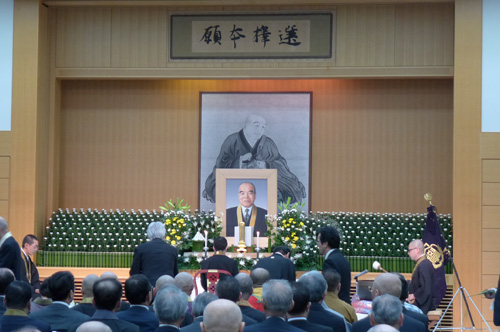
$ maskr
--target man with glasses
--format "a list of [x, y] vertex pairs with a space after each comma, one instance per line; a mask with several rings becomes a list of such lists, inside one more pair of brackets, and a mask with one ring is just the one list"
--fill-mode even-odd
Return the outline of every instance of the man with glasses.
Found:
[[21, 256], [23, 263], [23, 276], [25, 273], [27, 281], [31, 284], [33, 294], [39, 296], [39, 291], [41, 284], [38, 271], [36, 266], [31, 257], [36, 253], [39, 248], [39, 243], [38, 239], [35, 235], [29, 234], [24, 237], [22, 244], [21, 252]]
[[434, 295], [435, 283], [434, 268], [431, 262], [426, 257], [423, 241], [419, 239], [410, 242], [408, 249], [408, 254], [411, 259], [416, 262], [416, 264], [412, 274], [412, 278], [409, 287], [409, 291], [408, 302], [414, 304], [420, 308], [425, 315], [427, 312], [435, 309], [435, 300]]

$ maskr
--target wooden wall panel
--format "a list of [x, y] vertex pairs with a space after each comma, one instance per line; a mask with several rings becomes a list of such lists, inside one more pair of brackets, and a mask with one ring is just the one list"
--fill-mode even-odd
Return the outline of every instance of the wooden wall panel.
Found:
[[3, 156], [10, 155], [11, 151], [11, 131], [0, 131], [0, 155], [5, 155]]
[[9, 178], [10, 176], [10, 158], [7, 156], [0, 156], [0, 178]]
[[[56, 67], [110, 67], [111, 63], [110, 59], [111, 55], [111, 8], [93, 8], [78, 7], [72, 8], [56, 9], [56, 43], [55, 47], [56, 55]], [[131, 49], [139, 45], [130, 45]]]
[[483, 206], [482, 209], [482, 214], [483, 228], [500, 228], [500, 206]]
[[392, 5], [359, 5], [357, 6], [341, 6], [337, 7], [337, 21], [336, 66], [394, 66], [394, 51], [395, 7]]
[[8, 200], [9, 196], [9, 179], [0, 179], [0, 200]]
[[154, 208], [171, 198], [182, 197], [193, 206], [198, 206], [199, 91], [313, 91], [311, 171], [311, 208], [315, 210], [402, 212], [425, 212], [427, 203], [423, 198], [424, 192], [432, 192], [435, 197], [433, 201], [442, 213], [451, 213], [452, 85], [451, 80], [241, 80], [168, 80], [160, 81], [63, 81], [61, 116], [61, 138], [60, 207], [77, 208]]
[[483, 183], [482, 200], [483, 205], [500, 205], [500, 183]]
[[112, 8], [111, 25], [111, 67], [117, 67], [130, 68], [137, 67], [144, 68], [165, 67], [167, 62], [167, 25], [168, 19], [166, 7], [142, 7], [138, 8], [130, 7]]
[[396, 6], [395, 41], [395, 66], [420, 66], [453, 65], [454, 37], [454, 6], [452, 2], [448, 4], [414, 4], [400, 5]]
[[500, 252], [500, 229], [489, 229], [483, 228], [482, 241], [482, 250], [485, 251], [495, 251]]
[[482, 173], [482, 179], [483, 183], [486, 182], [499, 182], [500, 184], [500, 159], [496, 160], [483, 160], [482, 164], [483, 168]]

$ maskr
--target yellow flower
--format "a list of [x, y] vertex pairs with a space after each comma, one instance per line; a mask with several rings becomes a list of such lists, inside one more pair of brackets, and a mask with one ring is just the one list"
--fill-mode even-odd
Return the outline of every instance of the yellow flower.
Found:
[[172, 245], [175, 245], [176, 243], [175, 239], [174, 241], [173, 239], [171, 242]]
[[167, 236], [166, 239], [167, 240], [169, 241], [170, 240], [170, 236]]
[[165, 225], [170, 225], [171, 224], [171, 220], [169, 219], [167, 219], [165, 223]]
[[295, 220], [292, 218], [287, 219], [291, 222]]
[[301, 221], [299, 225], [301, 226], [304, 226], [304, 223], [302, 222]]
[[292, 249], [295, 249], [297, 246], [294, 242], [292, 245]]
[[177, 240], [180, 240], [181, 238], [178, 234], [176, 237]]
[[176, 229], [174, 229], [171, 231], [171, 235], [177, 234], [175, 233], [177, 232]]
[[285, 240], [288, 241], [291, 239], [288, 237], [286, 237]]
[[293, 239], [293, 241], [297, 241], [299, 238], [296, 236], [294, 236]]

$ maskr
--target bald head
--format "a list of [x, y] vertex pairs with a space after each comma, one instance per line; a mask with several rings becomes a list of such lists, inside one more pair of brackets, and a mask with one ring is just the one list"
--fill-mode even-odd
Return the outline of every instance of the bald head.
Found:
[[89, 298], [93, 297], [93, 287], [96, 281], [100, 279], [99, 276], [98, 276], [94, 274], [90, 274], [83, 279], [82, 284], [82, 291], [83, 297]]
[[168, 285], [172, 285], [175, 286], [175, 282], [174, 278], [168, 275], [164, 275], [157, 279], [155, 286], [157, 292], [158, 291]]
[[385, 324], [378, 324], [369, 329], [368, 332], [395, 332], [400, 331], [395, 328], [389, 325]]
[[193, 278], [190, 273], [184, 272], [180, 272], [175, 276], [174, 281], [175, 286], [179, 288], [180, 289], [189, 296], [190, 296], [194, 287]]
[[372, 297], [373, 299], [378, 296], [386, 294], [389, 294], [398, 298], [399, 300], [401, 293], [401, 282], [398, 276], [394, 274], [388, 273], [383, 273], [375, 278], [372, 288]]
[[76, 330], [76, 332], [112, 332], [111, 328], [107, 325], [99, 321], [87, 321], [79, 326]]
[[420, 249], [423, 253], [424, 249], [424, 246], [423, 241], [419, 239], [416, 239], [410, 242], [410, 246], [412, 246], [412, 247]]
[[261, 268], [257, 268], [252, 270], [250, 276], [252, 280], [254, 287], [261, 287], [264, 283], [270, 279], [270, 277], [269, 272], [265, 269]]
[[242, 323], [242, 316], [240, 308], [233, 302], [225, 299], [219, 299], [209, 303], [204, 310], [202, 328], [203, 332], [238, 332], [243, 330], [244, 323]]
[[118, 277], [114, 272], [110, 271], [106, 271], [102, 273], [100, 277], [102, 279], [114, 279], [118, 280]]

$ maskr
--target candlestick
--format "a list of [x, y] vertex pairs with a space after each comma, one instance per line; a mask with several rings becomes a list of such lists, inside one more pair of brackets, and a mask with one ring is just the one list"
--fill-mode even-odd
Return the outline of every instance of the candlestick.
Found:
[[208, 231], [206, 230], [204, 231], [205, 237], [205, 247], [208, 247], [207, 243], [208, 239]]
[[260, 232], [259, 231], [255, 232], [257, 233], [257, 239], [256, 248], [259, 248], [259, 240]]

